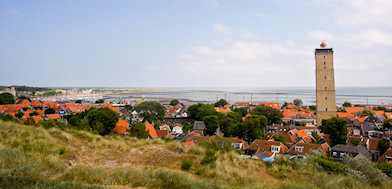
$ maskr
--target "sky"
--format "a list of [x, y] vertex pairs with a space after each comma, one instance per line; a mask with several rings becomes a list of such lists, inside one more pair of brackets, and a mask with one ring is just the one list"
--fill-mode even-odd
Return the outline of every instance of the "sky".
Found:
[[83, 0], [51, 1], [47, 0], [23, 1], [0, 0], [0, 85], [22, 85], [44, 87], [230, 87], [315, 87], [315, 66], [314, 51], [324, 39], [328, 46], [334, 48], [335, 83], [337, 87], [392, 86], [391, 72], [392, 68], [392, 0], [217, 0], [118, 0], [112, 1], [102, 0]]

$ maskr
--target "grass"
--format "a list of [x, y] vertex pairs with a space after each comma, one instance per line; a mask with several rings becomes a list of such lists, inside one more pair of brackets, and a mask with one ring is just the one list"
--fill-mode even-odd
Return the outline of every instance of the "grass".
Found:
[[[206, 148], [198, 146], [193, 146], [187, 149], [177, 142], [158, 140], [139, 139], [117, 135], [102, 136], [85, 131], [68, 129], [62, 130], [55, 128], [46, 129], [42, 127], [28, 126], [7, 122], [0, 122], [0, 188], [131, 188], [135, 187], [158, 188], [388, 188], [392, 183], [389, 179], [379, 185], [375, 186], [354, 177], [342, 174], [328, 173], [315, 165], [305, 162], [298, 162], [294, 166], [287, 162], [273, 165], [267, 165], [260, 161], [245, 159], [241, 159], [235, 151], [215, 151], [214, 161], [207, 163], [201, 163], [206, 153]], [[191, 162], [189, 169], [181, 170], [181, 162]]]

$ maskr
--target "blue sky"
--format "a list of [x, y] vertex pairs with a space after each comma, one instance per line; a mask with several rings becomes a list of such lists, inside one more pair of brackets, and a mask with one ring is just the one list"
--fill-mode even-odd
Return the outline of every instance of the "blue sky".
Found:
[[390, 72], [392, 68], [390, 53], [392, 49], [392, 1], [386, 0], [367, 1], [363, 0], [264, 0], [212, 0], [114, 1], [2, 1], [0, 3], [0, 62], [1, 66], [0, 85], [21, 85], [53, 87], [226, 87], [313, 87], [315, 83], [314, 49], [324, 40], [335, 50], [335, 77], [337, 86], [391, 86]]

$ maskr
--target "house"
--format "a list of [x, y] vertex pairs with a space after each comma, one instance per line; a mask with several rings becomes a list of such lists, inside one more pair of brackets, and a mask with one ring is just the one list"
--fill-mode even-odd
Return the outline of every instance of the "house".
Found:
[[182, 142], [181, 144], [186, 148], [188, 148], [196, 144], [192, 141], [187, 141], [189, 142]]
[[130, 129], [129, 127], [129, 123], [124, 120], [120, 119], [116, 124], [115, 128], [112, 131], [115, 133], [126, 135], [128, 130]]
[[348, 118], [353, 117], [352, 113], [344, 112], [337, 112], [337, 117], [342, 118], [350, 119]]
[[297, 142], [295, 138], [291, 135], [287, 133], [266, 133], [262, 139], [265, 140], [275, 140], [275, 142], [278, 138], [279, 137], [283, 137], [284, 141], [287, 145], [287, 146], [291, 146], [293, 144]]
[[349, 155], [355, 158], [362, 158], [370, 160], [372, 159], [372, 157], [368, 150], [364, 147], [362, 145], [354, 146], [345, 145], [341, 144], [337, 144], [331, 148], [331, 155], [334, 159], [336, 161], [343, 161], [343, 158], [347, 155]]
[[238, 137], [235, 137], [228, 139], [232, 141], [231, 146], [234, 148], [241, 150], [246, 150], [248, 147], [248, 143], [243, 140], [244, 139], [239, 139]]
[[380, 162], [387, 163], [392, 163], [392, 148], [388, 148], [388, 149], [380, 158]]
[[299, 141], [291, 147], [288, 151], [288, 153], [293, 155], [295, 155], [290, 158], [298, 157], [296, 158], [304, 158], [304, 155], [309, 153], [312, 151], [310, 150], [319, 151], [325, 154], [328, 154], [330, 149], [329, 145], [326, 143], [322, 144], [306, 143], [302, 142], [304, 141]]
[[374, 123], [365, 123], [361, 125], [361, 131], [362, 136], [370, 138], [378, 138], [382, 136], [384, 132]]
[[198, 130], [205, 130], [206, 129], [206, 125], [205, 125], [204, 121], [196, 121], [194, 122], [193, 131]]
[[284, 126], [281, 124], [274, 124], [270, 126], [267, 126], [267, 132], [274, 133], [286, 133], [290, 130], [289, 126]]
[[278, 156], [278, 154], [284, 154], [288, 152], [288, 148], [282, 143], [278, 141], [268, 140], [263, 140], [257, 139], [251, 143], [247, 150], [252, 150], [256, 151], [256, 155], [257, 154], [265, 153], [269, 155], [269, 157], [273, 157], [273, 158]]
[[271, 107], [277, 109], [281, 110], [279, 109], [281, 109], [280, 104], [279, 102], [261, 102], [260, 101], [259, 106], [266, 106]]
[[365, 107], [345, 107], [346, 112], [349, 113], [350, 113], [354, 116], [358, 116], [363, 112], [361, 111], [365, 110]]
[[32, 116], [33, 119], [35, 123], [38, 123], [40, 121], [44, 121], [44, 119], [40, 116]]
[[238, 103], [234, 103], [233, 108], [233, 109], [242, 108], [249, 108], [250, 104], [247, 102], [236, 102]]
[[149, 135], [150, 138], [154, 139], [158, 137], [158, 136], [154, 127], [147, 121], [145, 121], [146, 131], [148, 131]]
[[166, 137], [168, 135], [168, 131], [166, 130], [156, 130], [157, 136], [160, 137]]
[[47, 119], [60, 119], [60, 116], [57, 114], [47, 114], [45, 115], [49, 118]]
[[164, 130], [171, 131], [170, 126], [166, 124], [164, 124], [159, 127], [160, 130]]
[[173, 125], [172, 132], [176, 134], [180, 134], [183, 133], [183, 126], [181, 124], [177, 123], [176, 123], [174, 124]]

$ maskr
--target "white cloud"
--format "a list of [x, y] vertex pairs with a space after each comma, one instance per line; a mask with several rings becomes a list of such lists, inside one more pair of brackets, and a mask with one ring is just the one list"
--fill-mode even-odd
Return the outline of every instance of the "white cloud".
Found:
[[229, 34], [231, 33], [231, 28], [222, 24], [218, 23], [217, 23], [213, 25], [215, 31], [220, 33]]
[[329, 0], [328, 3], [333, 10], [332, 14], [335, 18], [338, 24], [344, 27], [348, 28], [353, 27], [374, 26], [380, 24], [390, 26], [392, 26], [391, 18], [392, 18], [392, 0], [347, 0], [343, 1], [339, 0]]
[[264, 19], [265, 18], [269, 17], [270, 16], [263, 13], [256, 13], [256, 17], [257, 16]]
[[248, 39], [257, 39], [260, 37], [251, 31], [249, 30], [242, 30], [240, 33], [240, 37], [242, 37]]
[[21, 14], [21, 12], [15, 9], [12, 9], [8, 11], [8, 14], [15, 15]]

